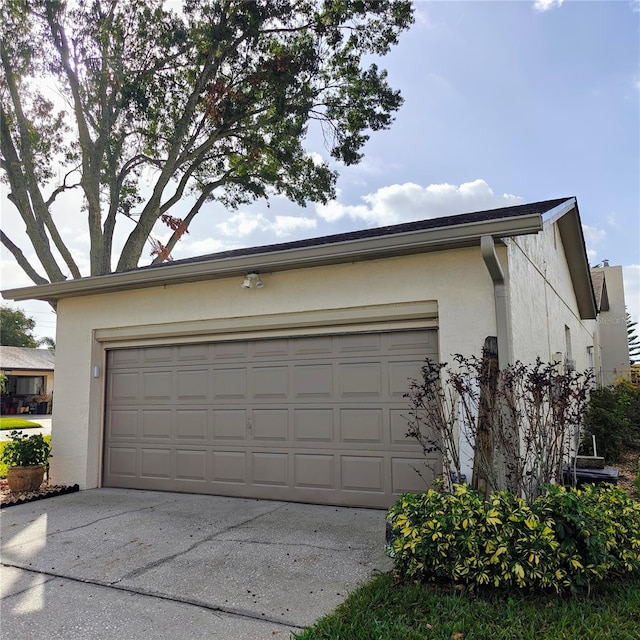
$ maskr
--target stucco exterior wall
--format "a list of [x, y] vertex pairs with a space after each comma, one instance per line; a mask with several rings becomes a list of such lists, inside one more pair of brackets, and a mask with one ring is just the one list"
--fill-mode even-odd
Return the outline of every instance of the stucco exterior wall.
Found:
[[553, 354], [560, 353], [565, 357], [574, 360], [577, 371], [583, 371], [593, 365], [589, 350], [594, 348], [595, 320], [581, 320], [559, 231], [555, 223], [546, 223], [542, 232], [534, 236], [522, 236], [508, 240], [508, 270], [513, 349], [514, 359], [525, 363], [532, 362], [538, 357], [547, 362], [553, 361]]
[[[193, 340], [224, 339], [215, 329], [216, 321], [225, 320], [228, 327], [236, 320], [248, 328], [242, 336], [261, 335], [263, 318], [296, 313], [341, 310], [362, 319], [363, 309], [372, 305], [390, 305], [389, 312], [393, 316], [393, 305], [431, 301], [437, 305], [437, 319], [430, 321], [439, 327], [439, 351], [441, 359], [450, 360], [450, 354], [478, 355], [486, 336], [495, 334], [495, 317], [492, 282], [482, 259], [479, 247], [338, 265], [260, 274], [265, 288], [246, 290], [240, 288], [241, 279], [237, 277], [117, 293], [63, 299], [59, 302], [56, 345], [56, 392], [53, 422], [53, 445], [56, 452], [51, 467], [52, 482], [64, 484], [78, 483], [83, 488], [99, 487], [100, 479], [105, 348], [145, 343], [145, 331], [158, 343], [164, 327], [183, 323], [187, 334], [191, 325], [198, 327], [199, 335]], [[137, 333], [137, 338], [98, 341], [96, 337], [123, 328], [122, 335]], [[208, 336], [201, 330], [210, 321], [212, 329]], [[506, 248], [499, 251], [502, 261], [506, 261]], [[99, 377], [94, 377], [95, 366], [100, 367]], [[309, 327], [308, 334], [318, 330]]]
[[604, 272], [609, 304], [609, 310], [601, 311], [598, 317], [599, 338], [602, 366], [601, 376], [599, 382], [604, 386], [614, 384], [618, 377], [630, 377], [630, 364], [626, 318], [626, 313], [622, 266], [610, 266], [592, 270]]

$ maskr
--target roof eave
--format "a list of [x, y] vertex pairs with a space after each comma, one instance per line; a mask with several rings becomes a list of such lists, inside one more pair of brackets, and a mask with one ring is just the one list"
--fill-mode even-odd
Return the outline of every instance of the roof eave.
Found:
[[4, 298], [19, 301], [33, 299], [54, 301], [65, 298], [117, 292], [135, 289], [169, 285], [243, 275], [250, 271], [264, 273], [373, 259], [478, 245], [483, 234], [498, 238], [539, 233], [542, 228], [542, 216], [537, 213], [524, 216], [519, 216], [381, 236], [274, 251], [266, 250], [262, 253], [243, 255], [179, 264], [168, 264], [152, 268], [65, 281], [59, 283], [4, 290], [2, 294]]
[[553, 218], [557, 223], [563, 245], [572, 283], [575, 293], [581, 319], [596, 319], [598, 311], [587, 256], [586, 248], [576, 199], [572, 199], [566, 204], [570, 204], [562, 214]]

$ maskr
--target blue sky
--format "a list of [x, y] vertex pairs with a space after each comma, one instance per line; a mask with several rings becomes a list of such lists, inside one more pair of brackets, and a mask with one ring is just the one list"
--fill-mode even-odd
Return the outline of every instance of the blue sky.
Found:
[[[300, 208], [278, 197], [268, 207], [263, 202], [230, 214], [215, 204], [203, 211], [172, 256], [176, 259], [233, 248], [271, 243], [405, 221], [566, 196], [577, 196], [591, 264], [608, 259], [612, 265], [623, 265], [628, 308], [636, 320], [640, 320], [640, 1], [521, 0], [508, 2], [458, 1], [416, 2], [416, 23], [380, 65], [388, 69], [390, 83], [401, 90], [406, 101], [389, 131], [374, 133], [366, 148], [364, 161], [357, 167], [340, 167], [339, 198], [328, 206]], [[54, 318], [43, 303], [18, 304], [38, 321], [37, 335], [53, 335]], [[5, 256], [2, 265], [2, 288], [29, 284]], [[320, 138], [312, 132], [309, 138], [310, 151], [328, 157]], [[76, 236], [71, 242], [77, 254], [87, 236]], [[160, 239], [169, 230], [157, 228]]]

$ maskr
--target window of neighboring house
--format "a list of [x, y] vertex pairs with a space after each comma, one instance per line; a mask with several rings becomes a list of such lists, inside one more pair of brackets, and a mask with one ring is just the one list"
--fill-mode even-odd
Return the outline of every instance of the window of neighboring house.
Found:
[[40, 376], [16, 376], [16, 395], [21, 396], [36, 395], [44, 392], [44, 377]]

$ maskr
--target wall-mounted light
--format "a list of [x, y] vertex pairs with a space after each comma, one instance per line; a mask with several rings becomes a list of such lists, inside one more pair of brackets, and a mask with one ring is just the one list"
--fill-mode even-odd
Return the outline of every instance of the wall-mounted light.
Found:
[[95, 365], [93, 368], [93, 378], [99, 378], [101, 374], [101, 368], [99, 365]]
[[261, 288], [265, 285], [257, 273], [251, 272], [246, 275], [243, 281], [240, 286], [245, 289]]

